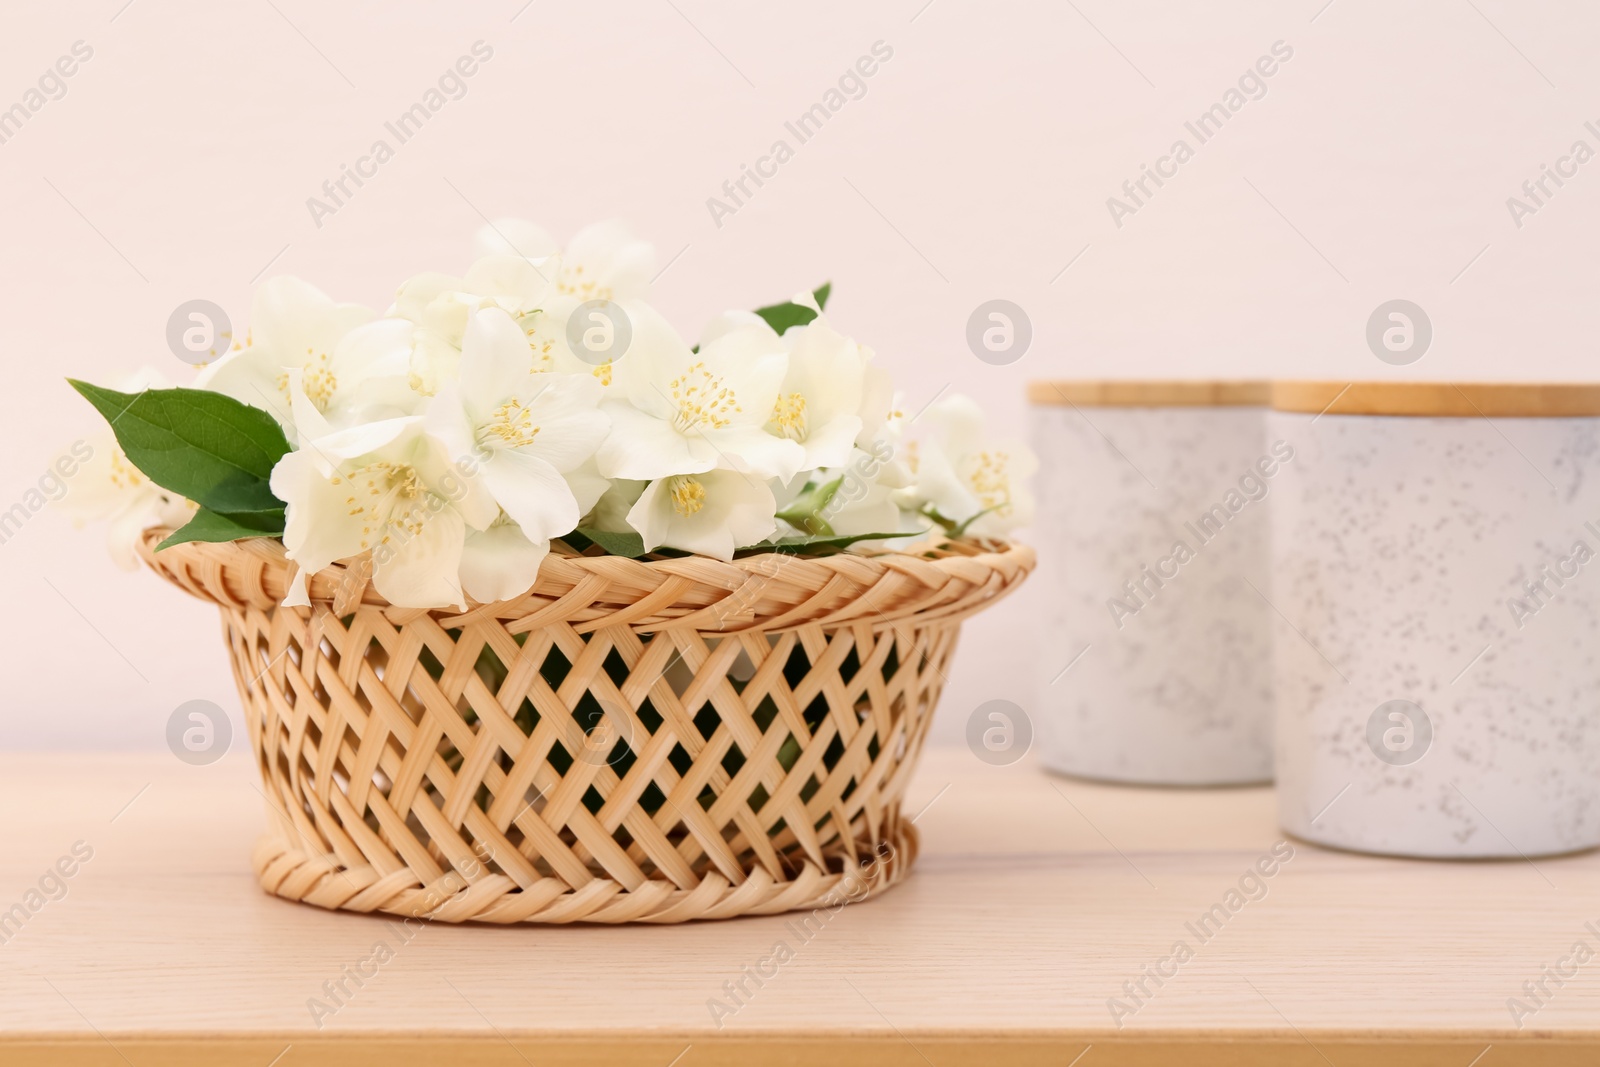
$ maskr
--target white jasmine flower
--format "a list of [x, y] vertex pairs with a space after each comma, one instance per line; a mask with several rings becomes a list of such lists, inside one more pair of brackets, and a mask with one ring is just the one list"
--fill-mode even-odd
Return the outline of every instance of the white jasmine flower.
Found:
[[474, 236], [474, 254], [477, 258], [512, 255], [534, 260], [542, 260], [559, 253], [559, 247], [546, 230], [526, 220], [514, 218], [501, 218], [480, 228]]
[[846, 465], [817, 474], [817, 479], [825, 483], [834, 478], [840, 478], [840, 487], [820, 515], [838, 536], [894, 532], [913, 533], [925, 530], [931, 525], [929, 521], [902, 509], [899, 502], [905, 490], [913, 484], [911, 469], [897, 456], [893, 438], [886, 434], [863, 449], [856, 449]]
[[271, 490], [288, 505], [284, 541], [288, 557], [300, 565], [284, 605], [309, 605], [307, 578], [331, 563], [371, 553], [374, 587], [396, 606], [425, 608], [463, 605], [459, 575], [466, 525], [448, 495], [450, 470], [442, 450], [422, 430], [422, 417], [410, 416], [352, 427], [306, 443], [304, 448], [284, 454], [271, 473]]
[[[551, 286], [540, 298], [538, 310], [527, 310], [517, 316], [527, 335], [536, 370], [589, 374], [608, 390], [618, 384], [618, 372], [628, 365], [620, 359], [597, 363], [574, 354], [569, 331], [572, 315], [589, 302], [600, 301], [611, 306], [587, 310], [588, 319], [575, 327], [581, 332], [598, 327], [612, 329], [619, 316], [633, 323], [637, 341], [647, 344], [657, 316], [642, 303], [655, 272], [653, 246], [636, 239], [624, 224], [614, 221], [596, 224], [579, 231], [564, 250], [558, 250], [546, 230], [520, 219], [501, 219], [479, 230], [474, 246], [480, 256], [515, 256], [536, 260]], [[642, 328], [646, 337], [636, 336]]]
[[414, 323], [417, 328], [411, 367], [411, 387], [427, 396], [457, 375], [461, 348], [471, 317], [480, 310], [496, 307], [518, 318], [534, 315], [556, 292], [552, 283], [557, 265], [548, 260], [536, 261], [513, 255], [492, 255], [477, 260], [462, 278], [429, 272], [408, 280], [400, 288], [389, 314]]
[[[107, 548], [119, 569], [136, 570], [139, 562], [136, 546], [144, 530], [156, 525], [175, 529], [187, 523], [196, 511], [195, 505], [153, 483], [128, 460], [109, 428], [85, 440], [87, 458], [82, 459], [65, 495], [52, 503], [79, 527], [88, 522], [107, 522]], [[75, 446], [71, 453], [76, 457], [82, 453]]]
[[[653, 308], [637, 300], [608, 300], [592, 303], [555, 293], [542, 302], [540, 309], [519, 317], [519, 324], [525, 333], [532, 371], [583, 375], [593, 378], [609, 397], [625, 395], [622, 383], [629, 369], [639, 361], [627, 358], [632, 353], [677, 336]], [[573, 348], [574, 335], [586, 357], [581, 357]], [[601, 358], [614, 351], [614, 358]]]
[[[640, 301], [595, 297], [604, 303], [589, 307], [562, 282], [564, 263], [558, 255], [536, 260], [510, 255], [491, 255], [476, 261], [464, 279], [440, 274], [421, 274], [402, 285], [391, 313], [416, 324], [415, 353], [412, 359], [410, 385], [429, 397], [458, 375], [461, 348], [470, 317], [481, 309], [498, 308], [511, 314], [526, 335], [526, 356], [531, 370], [590, 375], [604, 388], [616, 384], [619, 361], [583, 359], [573, 351], [569, 327], [577, 330], [580, 338], [592, 336], [588, 331], [599, 329], [611, 335], [643, 329], [645, 345], [658, 317]], [[583, 307], [583, 320], [574, 326], [572, 316]]]
[[612, 431], [598, 455], [601, 472], [609, 477], [653, 480], [673, 475], [703, 473], [719, 467], [747, 472], [761, 478], [791, 478], [801, 469], [806, 453], [798, 443], [766, 432], [789, 362], [778, 336], [757, 319], [756, 323], [735, 324], [719, 330], [695, 353], [675, 334], [638, 346], [625, 357], [627, 402], [608, 401], [604, 406], [612, 420]]
[[[563, 248], [531, 223], [502, 219], [477, 234], [478, 257], [462, 276], [426, 272], [403, 283], [386, 315], [334, 301], [302, 280], [275, 277], [256, 291], [250, 331], [194, 383], [273, 414], [292, 446], [271, 471], [270, 488], [286, 505], [283, 543], [297, 570], [284, 604], [307, 605], [309, 576], [338, 561], [368, 564], [376, 590], [398, 607], [435, 608], [513, 599], [534, 585], [552, 540], [582, 530], [639, 534], [647, 550], [667, 548], [729, 560], [739, 550], [802, 530], [842, 536], [921, 533], [936, 518], [994, 536], [1029, 520], [1034, 504], [1023, 483], [1038, 461], [1024, 445], [984, 443], [977, 406], [955, 397], [927, 409], [925, 443], [901, 445], [905, 419], [871, 350], [837, 331], [809, 293], [792, 298], [813, 316], [780, 336], [755, 312], [731, 312], [714, 319], [694, 349], [644, 300], [655, 271], [653, 250], [617, 221], [581, 229]], [[109, 518], [118, 562], [132, 567], [137, 536], [153, 523], [181, 526], [195, 507], [159, 489], [129, 463], [108, 431], [85, 453], [64, 509], [81, 518]], [[207, 440], [192, 447], [246, 448], [250, 442]]]
[[405, 370], [400, 361], [410, 350], [392, 325], [381, 325], [353, 339], [352, 332], [375, 317], [370, 309], [352, 304], [337, 304], [315, 287], [294, 277], [276, 277], [266, 282], [255, 292], [248, 335], [217, 362], [205, 367], [195, 384], [272, 413], [279, 420], [292, 444], [296, 439], [289, 384], [291, 370], [300, 372], [307, 396], [320, 412], [349, 412], [348, 422], [359, 421], [361, 410], [371, 405], [388, 406], [398, 395], [394, 376], [403, 386]]
[[942, 517], [962, 523], [984, 512], [968, 529], [974, 535], [998, 537], [1032, 520], [1035, 502], [1026, 482], [1038, 468], [1037, 456], [1021, 441], [986, 442], [982, 437], [983, 421], [981, 409], [969, 398], [954, 394], [931, 405], [922, 417], [931, 430], [927, 439], [916, 444], [909, 457], [916, 483], [904, 499], [919, 507], [931, 505]]
[[601, 389], [593, 378], [529, 372], [525, 335], [509, 314], [497, 308], [476, 312], [465, 332], [459, 382], [444, 387], [432, 400], [426, 415], [427, 427], [442, 443], [465, 483], [458, 505], [467, 524], [486, 530], [503, 510], [530, 540], [539, 545], [573, 530], [584, 511], [564, 475], [579, 471], [607, 435], [608, 419], [598, 408]]
[[614, 483], [599, 473], [597, 461], [591, 457], [575, 469], [565, 472], [565, 477], [577, 501], [580, 513], [587, 516], [596, 510], [600, 502], [613, 487]]
[[[636, 238], [625, 224], [614, 220], [594, 224], [576, 233], [559, 256], [559, 266], [552, 277], [557, 293], [581, 302], [591, 300], [626, 300], [646, 298], [655, 270], [654, 247]], [[523, 220], [501, 219], [479, 230], [475, 244], [478, 255], [511, 255], [534, 258], [552, 255], [556, 246], [544, 230]]]
[[[66, 494], [51, 504], [71, 519], [76, 528], [90, 522], [108, 522], [107, 548], [117, 566], [124, 570], [137, 570], [139, 559], [136, 546], [144, 531], [155, 525], [175, 529], [187, 523], [197, 509], [193, 503], [156, 485], [133, 465], [117, 443], [113, 429], [107, 428], [83, 440], [84, 450], [74, 446], [69, 453], [80, 462]], [[170, 382], [152, 368], [145, 367], [118, 383], [117, 390], [127, 393], [170, 387]]]
[[874, 375], [869, 391], [872, 351], [834, 330], [809, 294], [798, 294], [793, 300], [818, 313], [808, 324], [789, 328], [781, 338], [789, 354], [788, 370], [766, 429], [801, 444], [805, 452], [802, 469], [837, 466], [847, 462], [855, 445], [870, 429], [862, 415], [869, 408], [883, 411], [875, 420], [880, 427], [888, 409], [882, 401], [881, 375]]
[[481, 604], [512, 599], [531, 589], [537, 578], [539, 568], [548, 553], [548, 541], [532, 541], [509, 516], [503, 512], [484, 530], [472, 530], [467, 533], [461, 558], [460, 573], [462, 588], [469, 597]]
[[732, 470], [714, 470], [706, 472], [666, 477], [651, 482], [628, 513], [627, 522], [642, 535], [646, 551], [665, 546], [730, 561], [736, 549], [749, 546], [769, 538], [777, 530], [776, 503], [770, 488], [762, 481]]
[[610, 532], [627, 532], [633, 529], [628, 520], [628, 515], [649, 483], [643, 480], [625, 479], [615, 479], [606, 481], [607, 487], [598, 498], [586, 516], [583, 526]]

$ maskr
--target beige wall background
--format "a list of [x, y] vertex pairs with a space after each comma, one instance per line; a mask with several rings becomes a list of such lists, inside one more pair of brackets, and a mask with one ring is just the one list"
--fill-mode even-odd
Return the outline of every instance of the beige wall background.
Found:
[[[314, 3], [309, 0], [101, 0], [8, 8], [0, 38], [0, 109], [17, 102], [79, 41], [93, 52], [0, 147], [4, 375], [0, 406], [0, 510], [21, 498], [60, 449], [97, 425], [64, 376], [111, 381], [143, 363], [183, 381], [190, 371], [165, 346], [165, 320], [180, 302], [205, 297], [244, 322], [253, 282], [274, 272], [299, 274], [334, 294], [383, 307], [399, 279], [423, 269], [463, 268], [482, 217], [528, 216], [563, 237], [588, 221], [619, 215], [658, 246], [657, 304], [688, 334], [722, 308], [755, 306], [832, 278], [836, 321], [875, 347], [917, 407], [947, 387], [977, 396], [1002, 430], [1021, 425], [1027, 379], [1070, 375], [1593, 378], [1600, 160], [1560, 162], [1580, 139], [1600, 151], [1600, 69], [1593, 61], [1600, 11], [1588, 3], [1494, 0], [1179, 2], [910, 0], [757, 5], [721, 0]], [[44, 511], [0, 547], [1, 748], [160, 747], [168, 714], [190, 698], [236, 707], [212, 612], [146, 575], [116, 571], [99, 539]], [[954, 742], [979, 703], [1002, 698], [1044, 714], [1034, 677], [1077, 651], [1037, 646], [1028, 620], [1050, 589], [1041, 582], [970, 626], [939, 715], [936, 737]], [[494, 53], [447, 103], [333, 214], [315, 221], [305, 202], [356, 160], [477, 41]], [[878, 41], [894, 53], [816, 135], [718, 226], [706, 201], [760, 157]], [[1369, 313], [1395, 297], [1417, 302], [1434, 324], [1431, 349], [1408, 368], [1378, 362], [1363, 339]], [[972, 309], [994, 297], [1020, 304], [1034, 325], [1031, 349], [1006, 367], [979, 362], [963, 339]], [[1292, 51], [1204, 144], [1186, 129], [1279, 43]], [[1194, 154], [1117, 221], [1106, 203], [1183, 138]], [[1506, 202], [1548, 166], [1568, 173], [1532, 213], [1515, 219]]]

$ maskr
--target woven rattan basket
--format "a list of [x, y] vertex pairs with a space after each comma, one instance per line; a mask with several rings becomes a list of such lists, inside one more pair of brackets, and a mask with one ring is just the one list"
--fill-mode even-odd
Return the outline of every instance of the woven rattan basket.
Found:
[[456, 611], [401, 609], [384, 602], [354, 567], [332, 567], [311, 579], [311, 608], [280, 607], [293, 568], [274, 539], [153, 549], [167, 531], [151, 530], [140, 547], [149, 565], [189, 593], [218, 605], [269, 809], [269, 829], [253, 853], [258, 878], [269, 893], [327, 908], [492, 923], [672, 922], [780, 912], [873, 895], [906, 877], [918, 840], [900, 805], [938, 697], [961, 621], [1019, 584], [1035, 563], [1027, 547], [959, 540], [903, 553], [755, 556], [727, 563], [700, 557], [647, 560], [552, 552], [534, 588], [518, 599]]

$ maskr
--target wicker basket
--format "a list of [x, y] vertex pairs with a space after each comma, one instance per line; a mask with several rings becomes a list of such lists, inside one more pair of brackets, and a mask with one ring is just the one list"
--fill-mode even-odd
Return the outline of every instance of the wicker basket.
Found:
[[373, 590], [355, 565], [331, 567], [311, 579], [312, 608], [279, 607], [292, 571], [279, 542], [192, 543], [154, 552], [165, 531], [151, 530], [140, 547], [148, 564], [189, 593], [218, 605], [269, 807], [269, 829], [253, 853], [259, 881], [271, 894], [328, 908], [492, 923], [669, 922], [783, 912], [872, 895], [903, 879], [916, 855], [917, 835], [900, 808], [963, 618], [1013, 589], [1034, 566], [1030, 548], [949, 541], [913, 554], [761, 555], [726, 563], [699, 557], [648, 560], [552, 552], [534, 588], [519, 598], [459, 612], [394, 608]]

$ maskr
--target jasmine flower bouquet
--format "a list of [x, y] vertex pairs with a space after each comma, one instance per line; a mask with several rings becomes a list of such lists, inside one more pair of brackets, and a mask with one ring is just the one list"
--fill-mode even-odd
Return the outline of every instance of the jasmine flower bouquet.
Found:
[[148, 371], [118, 390], [72, 381], [111, 425], [82, 490], [67, 502], [81, 518], [111, 520], [114, 553], [132, 562], [134, 542], [152, 525], [174, 528], [160, 546], [278, 537], [297, 568], [284, 605], [308, 605], [307, 577], [336, 561], [360, 561], [378, 592], [394, 606], [432, 609], [508, 600], [532, 588], [548, 553], [695, 554], [726, 560], [752, 552], [829, 554], [866, 540], [903, 546], [930, 535], [1001, 537], [1032, 515], [1025, 481], [1037, 463], [1024, 445], [987, 443], [975, 404], [959, 396], [943, 396], [908, 418], [871, 350], [839, 331], [825, 311], [829, 285], [755, 311], [727, 311], [687, 341], [648, 301], [654, 253], [618, 222], [589, 226], [561, 248], [531, 223], [503, 219], [477, 234], [477, 258], [462, 276], [428, 273], [403, 281], [386, 313], [339, 302], [295, 277], [271, 278], [255, 294], [248, 332], [185, 387], [170, 388]]

